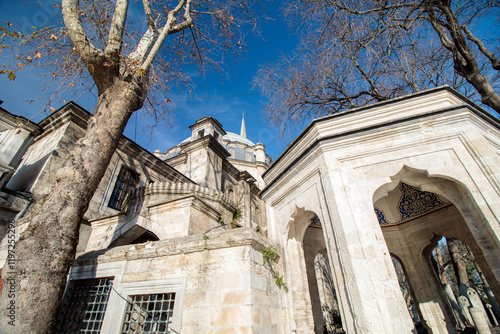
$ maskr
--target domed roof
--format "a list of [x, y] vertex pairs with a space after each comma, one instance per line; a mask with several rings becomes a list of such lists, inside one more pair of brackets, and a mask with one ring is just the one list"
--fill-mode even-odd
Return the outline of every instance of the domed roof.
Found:
[[232, 132], [227, 132], [226, 135], [223, 136], [223, 141], [237, 142], [240, 143], [250, 146], [254, 146], [255, 144], [251, 141], [245, 137]]
[[[224, 130], [225, 135], [223, 135], [222, 140], [227, 146], [230, 142], [243, 144], [247, 146], [255, 146], [255, 144], [246, 137], [246, 128], [244, 118], [244, 114], [242, 118], [241, 129], [240, 134], [235, 133], [231, 132], [225, 132]], [[183, 144], [191, 142], [193, 137], [191, 135], [176, 146], [178, 147]], [[197, 123], [200, 121], [198, 119]]]

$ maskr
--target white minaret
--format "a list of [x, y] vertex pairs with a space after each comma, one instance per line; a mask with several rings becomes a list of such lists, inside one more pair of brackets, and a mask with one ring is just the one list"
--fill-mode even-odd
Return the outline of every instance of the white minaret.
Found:
[[242, 115], [242, 120], [240, 134], [242, 137], [247, 138], [246, 131], [245, 123], [244, 118], [244, 112]]

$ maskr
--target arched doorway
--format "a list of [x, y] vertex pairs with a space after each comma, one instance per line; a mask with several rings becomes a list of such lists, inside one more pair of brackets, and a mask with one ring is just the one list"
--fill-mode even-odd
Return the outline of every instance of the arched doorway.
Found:
[[332, 333], [343, 332], [343, 326], [337, 297], [337, 293], [334, 282], [331, 267], [325, 250], [317, 254], [314, 261], [315, 270], [319, 296], [321, 305], [321, 309], [323, 318], [325, 332]]
[[332, 271], [327, 254], [324, 233], [320, 219], [314, 212], [298, 209], [290, 225], [286, 252], [289, 275], [295, 327], [298, 332], [307, 331], [321, 334], [326, 331], [330, 333], [342, 332], [341, 310], [337, 301]]
[[[478, 327], [477, 321], [482, 321], [476, 317], [481, 315], [484, 319], [483, 326], [498, 327], [500, 318], [500, 308], [497, 299], [492, 291], [487, 279], [485, 277], [481, 268], [477, 262], [474, 254], [468, 245], [461, 240], [442, 237], [434, 248], [431, 253], [431, 261], [447, 298], [448, 303], [453, 313], [457, 327], [464, 330]], [[471, 300], [471, 294], [475, 295], [478, 297]], [[471, 309], [476, 307], [476, 311]]]
[[413, 173], [406, 171], [405, 177], [392, 177], [393, 182], [378, 189], [374, 197], [374, 208], [384, 237], [390, 252], [398, 257], [404, 266], [410, 288], [413, 293], [418, 313], [426, 330], [430, 333], [455, 333], [465, 328], [457, 319], [455, 310], [437, 275], [431, 254], [439, 239], [443, 236], [464, 241], [476, 256], [476, 260], [480, 267], [484, 269], [484, 275], [490, 284], [492, 291], [498, 295], [500, 288], [498, 263], [500, 264], [498, 241], [492, 233], [482, 214], [465, 187], [457, 182], [442, 178], [430, 177], [423, 173]]
[[409, 313], [415, 326], [415, 331], [419, 334], [429, 333], [421, 321], [421, 316], [415, 304], [412, 289], [410, 288], [403, 264], [401, 262], [395, 255], [390, 255], [398, 278], [398, 282]]

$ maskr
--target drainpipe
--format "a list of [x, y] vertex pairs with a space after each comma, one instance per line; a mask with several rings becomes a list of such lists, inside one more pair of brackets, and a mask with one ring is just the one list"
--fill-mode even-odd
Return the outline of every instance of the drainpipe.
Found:
[[18, 216], [16, 219], [17, 220], [21, 219], [24, 216], [28, 209], [31, 205], [35, 201], [32, 194], [27, 192], [24, 192], [18, 191], [15, 193], [22, 196], [19, 196], [29, 200], [28, 204], [27, 204], [23, 210]]

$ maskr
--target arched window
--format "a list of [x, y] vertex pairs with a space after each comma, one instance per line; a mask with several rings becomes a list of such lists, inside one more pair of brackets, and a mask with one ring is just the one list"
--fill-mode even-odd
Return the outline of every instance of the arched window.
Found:
[[260, 225], [260, 213], [259, 206], [255, 204], [253, 204], [253, 214], [252, 212], [253, 218], [253, 223], [256, 225]]
[[233, 202], [235, 202], [235, 197], [234, 190], [231, 188], [230, 187], [227, 191], [229, 199]]

